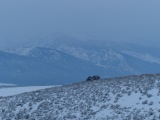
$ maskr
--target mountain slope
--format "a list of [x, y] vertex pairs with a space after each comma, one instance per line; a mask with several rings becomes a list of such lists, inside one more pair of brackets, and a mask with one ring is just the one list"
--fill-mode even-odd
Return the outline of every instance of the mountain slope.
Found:
[[16, 119], [64, 119], [68, 120], [73, 119], [78, 120], [91, 119], [89, 120], [98, 119], [131, 120], [134, 119], [138, 120], [143, 119], [143, 120], [154, 119], [159, 119], [160, 111], [160, 74], [155, 74], [151, 75], [145, 75], [133, 76], [114, 78], [105, 79], [101, 80], [87, 82], [75, 83], [70, 85], [66, 85], [38, 91], [34, 92], [26, 93], [14, 96], [3, 98], [0, 99], [0, 113], [1, 119], [5, 119], [9, 118]]
[[59, 36], [53, 40], [47, 43], [47, 41], [44, 45], [40, 45], [45, 46], [57, 49], [73, 56], [93, 63], [102, 67], [106, 67], [108, 69], [113, 69], [113, 72], [116, 72], [115, 76], [119, 76], [126, 75], [135, 74], [154, 73], [158, 73], [160, 70], [160, 55], [159, 53], [160, 49], [158, 48], [149, 47], [141, 45], [137, 45], [132, 43], [121, 42], [104, 40], [105, 41], [99, 40], [91, 40], [93, 39], [81, 40], [65, 35]]
[[[71, 37], [62, 36], [56, 40], [51, 41], [47, 44], [40, 43], [42, 47], [24, 48], [19, 48], [12, 51], [7, 51], [8, 56], [15, 56], [7, 58], [4, 54], [1, 55], [2, 59], [0, 61], [2, 63], [0, 67], [1, 72], [0, 73], [1, 78], [0, 82], [17, 84], [26, 85], [38, 85], [63, 84], [75, 82], [79, 81], [84, 80], [87, 76], [96, 74], [102, 77], [115, 77], [128, 75], [152, 73], [159, 73], [160, 69], [160, 58], [159, 49], [136, 45], [127, 43], [109, 42], [95, 42], [92, 40], [85, 41], [81, 41]], [[44, 48], [49, 47], [51, 48]]]
[[[62, 52], [53, 49], [45, 48], [26, 48], [28, 49], [23, 49], [23, 54], [22, 52], [18, 54], [16, 53], [0, 52], [0, 77], [1, 75], [0, 82], [3, 83], [11, 83], [19, 85], [50, 85], [63, 84], [70, 83], [83, 80], [89, 75], [97, 74], [104, 75], [102, 74], [107, 74], [107, 70], [104, 68], [102, 68], [86, 61], [77, 58]], [[108, 74], [110, 73], [109, 71]]]
[[67, 53], [78, 58], [91, 62], [96, 65], [107, 68], [108, 69], [114, 69], [112, 70], [119, 74], [116, 75], [115, 73], [115, 76], [119, 76], [126, 75], [134, 74], [151, 73], [158, 73], [160, 70], [160, 57], [156, 57], [156, 56], [144, 53], [141, 53], [141, 51], [138, 53], [127, 51], [122, 51], [117, 49], [117, 50], [110, 47], [103, 48], [103, 46], [101, 47], [90, 48], [80, 47], [76, 47], [64, 45], [63, 45], [58, 48], [59, 50]]

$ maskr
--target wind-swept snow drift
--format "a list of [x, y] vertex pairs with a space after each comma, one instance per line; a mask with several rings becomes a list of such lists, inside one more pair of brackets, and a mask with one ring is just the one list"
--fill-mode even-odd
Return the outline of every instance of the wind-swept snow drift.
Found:
[[66, 85], [33, 92], [27, 93], [22, 94], [11, 97], [1, 98], [0, 101], [0, 119], [5, 119], [9, 118], [16, 119], [47, 119], [52, 120], [56, 119], [63, 120], [71, 120], [69, 119], [80, 120], [89, 119], [91, 120], [96, 119], [100, 119], [104, 120], [108, 119], [121, 120], [130, 120], [134, 119], [138, 120], [159, 119], [160, 115], [160, 74], [146, 75], [133, 76], [114, 78], [92, 81], [87, 81], [79, 83], [75, 83], [70, 85]]

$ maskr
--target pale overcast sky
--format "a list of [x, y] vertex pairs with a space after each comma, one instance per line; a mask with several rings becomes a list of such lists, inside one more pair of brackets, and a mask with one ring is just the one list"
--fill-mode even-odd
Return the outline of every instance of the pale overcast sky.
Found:
[[160, 14], [159, 16], [160, 8], [160, 0], [1, 0], [0, 3], [0, 47], [5, 46], [16, 44], [20, 44], [27, 41], [37, 41], [41, 39], [45, 40], [54, 38], [54, 33], [62, 33], [66, 34], [80, 38], [91, 38], [99, 40], [122, 41], [133, 42], [138, 43], [151, 44], [157, 47], [160, 40]]

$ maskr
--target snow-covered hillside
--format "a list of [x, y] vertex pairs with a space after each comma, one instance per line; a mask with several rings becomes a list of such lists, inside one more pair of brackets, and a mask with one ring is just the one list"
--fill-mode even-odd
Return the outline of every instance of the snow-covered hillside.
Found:
[[[106, 46], [101, 44], [96, 46], [97, 45], [91, 44], [87, 47], [80, 46], [66, 45], [60, 45], [57, 49], [71, 55], [80, 59], [88, 61], [94, 64], [108, 69], [113, 72], [116, 72], [115, 76], [119, 76], [135, 74], [154, 73], [156, 73], [160, 71], [160, 56], [158, 56], [152, 53], [146, 53], [138, 47], [136, 45], [135, 50], [140, 49], [140, 51], [139, 52], [129, 51], [133, 49], [128, 49], [124, 47], [123, 49], [118, 48], [120, 45], [111, 46], [107, 45]], [[155, 53], [157, 52], [156, 50]]]
[[24, 86], [32, 85], [30, 86], [37, 85], [41, 86], [44, 85], [60, 85], [69, 83], [76, 82], [86, 79], [87, 76], [88, 78], [88, 75], [92, 75], [97, 74], [102, 75], [106, 74], [107, 75], [113, 75], [111, 71], [84, 60], [79, 59], [75, 57], [60, 51], [48, 48], [42, 48], [39, 47], [35, 48], [24, 48], [20, 50], [17, 50], [20, 52], [4, 52], [0, 51], [0, 82], [4, 83], [8, 83], [15, 84], [20, 86]]
[[144, 61], [146, 61], [152, 63], [160, 64], [160, 58], [158, 57], [152, 56], [151, 54], [145, 53], [137, 53], [129, 51], [123, 51], [124, 54], [127, 54], [140, 59]]
[[80, 83], [76, 83], [37, 91], [18, 95], [10, 97], [0, 98], [0, 118], [3, 119], [46, 119], [50, 120], [55, 119], [64, 120], [72, 120], [70, 119], [79, 120], [85, 120], [83, 119], [92, 120], [149, 120], [153, 119], [158, 120], [160, 117], [160, 74], [146, 74], [144, 75], [123, 77], [115, 78], [111, 78], [103, 79], [95, 81], [85, 81]]
[[137, 45], [132, 43], [120, 42], [109, 41], [105, 40], [103, 41], [99, 40], [87, 39], [82, 39], [80, 40], [67, 35], [63, 35], [61, 36], [56, 36], [58, 37], [51, 41], [47, 41], [44, 45], [40, 44], [44, 47], [47, 47], [54, 48], [80, 59], [85, 60], [96, 65], [106, 68], [110, 71], [115, 74], [110, 76], [110, 77], [115, 76], [120, 76], [138, 74], [152, 73], [156, 73], [160, 71], [160, 55], [159, 53], [160, 49], [158, 48], [147, 47], [142, 45]]
[[14, 50], [6, 51], [7, 52], [15, 54], [22, 56], [28, 56], [32, 57], [37, 58], [48, 60], [60, 60], [62, 61], [63, 59], [62, 52], [52, 49], [48, 48], [35, 47], [31, 48], [27, 47], [29, 48], [19, 47], [21, 48], [18, 48]]
[[108, 69], [114, 69], [116, 71], [120, 71], [118, 72], [122, 71], [126, 73], [126, 72], [129, 73], [136, 73], [136, 70], [132, 69], [131, 65], [130, 67], [129, 65], [125, 59], [125, 56], [119, 52], [113, 49], [108, 48], [104, 49], [103, 48], [101, 49], [87, 49], [81, 48], [71, 47], [64, 45], [58, 48], [59, 50], [65, 52], [74, 56], [81, 59], [86, 60], [102, 67], [104, 67]]
[[43, 47], [36, 47], [26, 48], [22, 47], [14, 49], [7, 50], [4, 52], [0, 51], [0, 82], [6, 82], [19, 85], [49, 85], [66, 84], [81, 81], [85, 79], [90, 75], [99, 75], [102, 77], [114, 77], [130, 75], [138, 74], [155, 73], [159, 73], [160, 69], [160, 58], [159, 49], [151, 48], [143, 46], [140, 46], [132, 44], [113, 42], [107, 42], [81, 41], [74, 38], [68, 38], [64, 36], [60, 39], [51, 41], [47, 44], [41, 45]]

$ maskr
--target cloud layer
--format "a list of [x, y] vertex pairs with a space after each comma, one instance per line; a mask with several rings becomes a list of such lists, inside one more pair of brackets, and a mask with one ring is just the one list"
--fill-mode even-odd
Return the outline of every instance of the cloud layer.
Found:
[[66, 34], [80, 38], [90, 38], [100, 40], [104, 40], [125, 41], [129, 42], [142, 43], [156, 45], [160, 37], [159, 30], [160, 32], [160, 23], [159, 25], [160, 18], [159, 14], [160, 8], [160, 1], [158, 0], [151, 1], [149, 0], [142, 1], [136, 0], [132, 1], [124, 0], [119, 1], [119, 0], [114, 1], [108, 0], [59, 0], [26, 0], [28, 1], [17, 0], [15, 1], [9, 0], [7, 1], [0, 1], [0, 17], [1, 15], [0, 24], [0, 47], [16, 45], [33, 42], [41, 40], [45, 41], [54, 38], [54, 33], [62, 33]]

